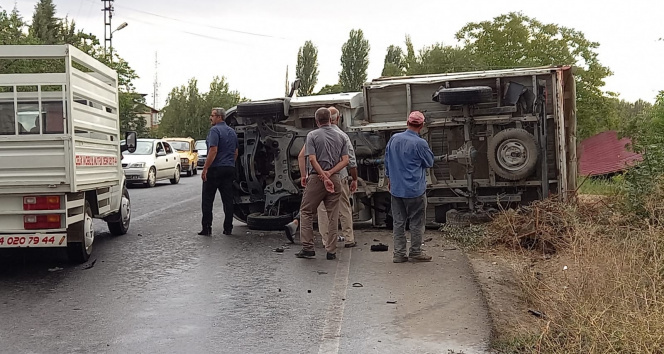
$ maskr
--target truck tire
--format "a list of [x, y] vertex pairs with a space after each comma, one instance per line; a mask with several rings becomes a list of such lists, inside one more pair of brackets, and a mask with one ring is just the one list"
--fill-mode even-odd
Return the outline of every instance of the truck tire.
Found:
[[89, 203], [86, 198], [84, 206], [84, 219], [81, 221], [71, 225], [67, 229], [67, 238], [82, 239], [82, 241], [70, 242], [68, 240], [67, 249], [68, 257], [71, 262], [78, 263], [84, 263], [88, 261], [91, 254], [95, 237], [92, 213], [92, 210]]
[[276, 116], [278, 120], [285, 117], [284, 114], [284, 101], [280, 100], [269, 100], [263, 101], [247, 102], [238, 104], [237, 109], [237, 115], [241, 117], [268, 116]]
[[174, 175], [174, 176], [170, 181], [171, 184], [178, 184], [180, 181], [180, 177], [181, 173], [180, 170], [180, 166], [179, 164], [176, 168]]
[[155, 186], [156, 184], [156, 170], [154, 166], [151, 166], [149, 170], [147, 180], [145, 184], [146, 187], [151, 188]]
[[247, 224], [248, 228], [252, 230], [273, 231], [282, 231], [285, 226], [293, 220], [293, 216], [289, 214], [289, 215], [270, 216], [262, 215], [262, 213], [252, 213], [247, 216]]
[[123, 188], [122, 198], [120, 208], [118, 212], [118, 216], [116, 220], [107, 222], [108, 227], [111, 234], [115, 236], [119, 236], [124, 235], [128, 232], [131, 216], [131, 206], [129, 194], [126, 188]]
[[521, 180], [531, 175], [535, 170], [539, 156], [539, 149], [534, 136], [524, 129], [510, 128], [499, 132], [492, 137], [491, 141], [488, 145], [488, 160], [491, 167], [499, 176], [505, 179], [513, 181]]
[[448, 88], [442, 87], [433, 95], [433, 100], [445, 105], [458, 105], [475, 104], [489, 102], [493, 99], [493, 93], [491, 87], [485, 86], [475, 86], [472, 87]]

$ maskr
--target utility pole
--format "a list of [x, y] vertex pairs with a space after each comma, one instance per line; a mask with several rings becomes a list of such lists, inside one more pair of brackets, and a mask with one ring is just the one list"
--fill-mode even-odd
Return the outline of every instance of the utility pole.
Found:
[[155, 52], [155, 71], [153, 87], [153, 107], [157, 110], [159, 110], [158, 106], [159, 104], [159, 89], [160, 85], [158, 77], [158, 64], [159, 66], [158, 58], [158, 54], [159, 53]]
[[[112, 48], [112, 31], [113, 33], [112, 24], [112, 20], [114, 9], [113, 4], [114, 0], [102, 0], [104, 6], [102, 10], [104, 13], [104, 43], [105, 53], [108, 53], [108, 48]], [[112, 59], [112, 52], [111, 54], [111, 61]]]

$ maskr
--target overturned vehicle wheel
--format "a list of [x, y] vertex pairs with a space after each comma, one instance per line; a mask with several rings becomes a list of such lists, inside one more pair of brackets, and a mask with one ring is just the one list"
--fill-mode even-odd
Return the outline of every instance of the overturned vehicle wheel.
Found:
[[290, 215], [279, 215], [275, 216], [271, 215], [262, 215], [262, 213], [252, 213], [247, 216], [247, 224], [248, 228], [252, 230], [273, 231], [279, 231], [283, 230], [285, 226], [293, 220], [293, 216], [289, 214]]
[[515, 181], [524, 179], [528, 177], [535, 171], [539, 155], [539, 148], [534, 136], [524, 129], [520, 129], [511, 128], [502, 131], [494, 135], [488, 146], [488, 158], [489, 164], [496, 174], [505, 179]]

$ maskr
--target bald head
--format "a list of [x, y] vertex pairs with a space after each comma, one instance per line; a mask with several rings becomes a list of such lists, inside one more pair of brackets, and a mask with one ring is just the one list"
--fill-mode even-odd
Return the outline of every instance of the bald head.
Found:
[[327, 109], [330, 111], [330, 123], [336, 125], [339, 123], [339, 116], [340, 118], [339, 111], [333, 106], [332, 106]]

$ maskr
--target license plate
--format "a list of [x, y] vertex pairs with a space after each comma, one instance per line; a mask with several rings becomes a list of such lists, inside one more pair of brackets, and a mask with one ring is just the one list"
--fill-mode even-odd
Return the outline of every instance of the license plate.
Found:
[[130, 175], [126, 177], [129, 179], [138, 179], [138, 176], [136, 175]]
[[33, 247], [63, 247], [67, 245], [66, 239], [66, 235], [21, 235], [19, 236], [0, 236], [0, 248], [10, 248]]

